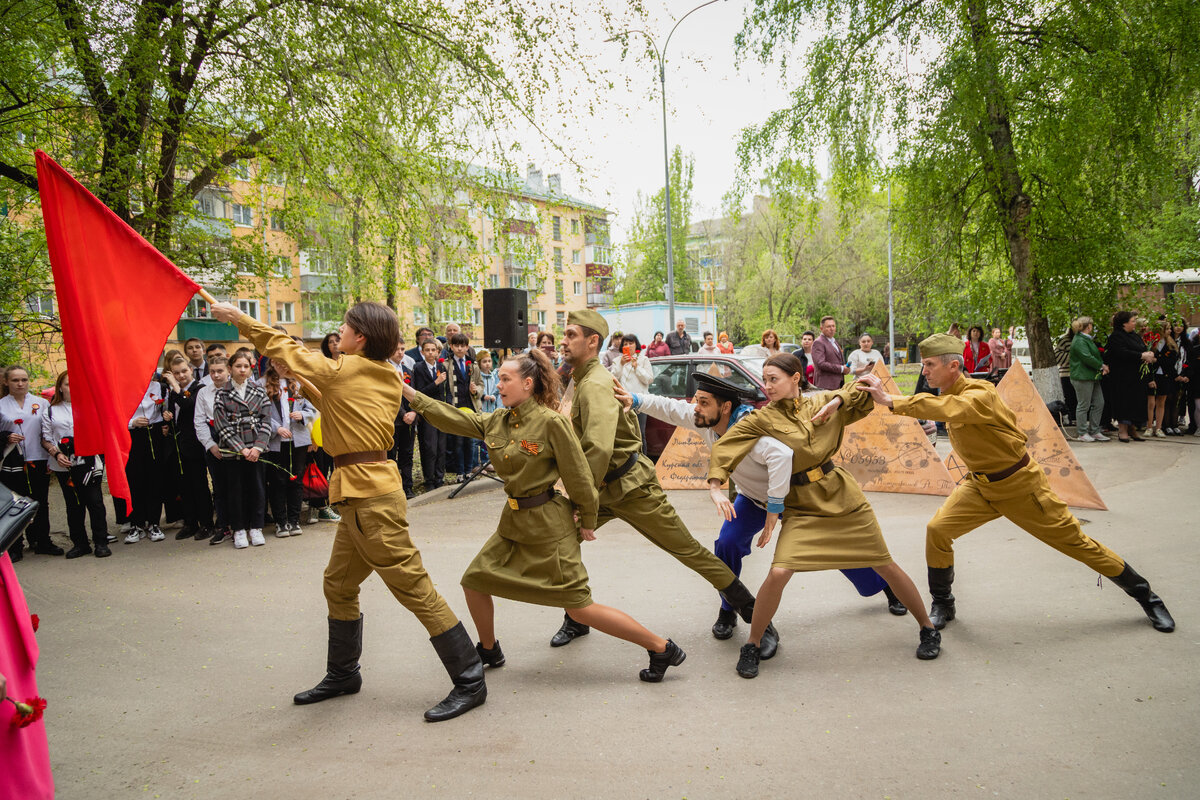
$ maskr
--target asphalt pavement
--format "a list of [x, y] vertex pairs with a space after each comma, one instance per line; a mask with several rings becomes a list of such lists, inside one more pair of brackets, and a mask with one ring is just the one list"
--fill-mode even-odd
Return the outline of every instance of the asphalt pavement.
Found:
[[[687, 661], [655, 686], [638, 681], [646, 651], [596, 633], [557, 650], [547, 646], [562, 617], [555, 609], [497, 600], [497, 624], [508, 665], [489, 672], [487, 705], [457, 720], [429, 725], [421, 717], [451, 686], [422, 629], [373, 576], [362, 588], [365, 640], [362, 693], [300, 708], [290, 696], [318, 682], [324, 671], [326, 614], [320, 583], [334, 526], [308, 525], [302, 535], [239, 551], [192, 540], [114, 544], [110, 559], [29, 557], [16, 567], [31, 608], [41, 619], [39, 680], [59, 798], [583, 798], [1194, 798], [1200, 785], [1197, 664], [1200, 642], [1196, 498], [1200, 438], [1133, 444], [1077, 444], [1074, 450], [1111, 510], [1078, 512], [1087, 533], [1115, 549], [1149, 579], [1179, 623], [1173, 635], [1154, 632], [1137, 604], [1112, 584], [1001, 519], [957, 542], [957, 619], [946, 628], [939, 660], [916, 660], [917, 624], [888, 614], [883, 597], [861, 598], [838, 572], [799, 574], [791, 581], [776, 619], [783, 643], [756, 680], [744, 680], [733, 669], [748, 626], [724, 643], [710, 636], [718, 600], [709, 585], [621, 523], [606, 525], [584, 551], [595, 600], [622, 608], [687, 650]], [[448, 501], [442, 489], [412, 505], [410, 523], [430, 574], [472, 631], [457, 579], [494, 526], [503, 497], [489, 480]], [[941, 498], [871, 493], [891, 551], [924, 592], [923, 529]], [[720, 523], [705, 492], [678, 491], [669, 496], [697, 538], [711, 544]], [[768, 552], [749, 556], [743, 578], [754, 590], [770, 565]], [[61, 502], [55, 497], [54, 529], [63, 530]]]

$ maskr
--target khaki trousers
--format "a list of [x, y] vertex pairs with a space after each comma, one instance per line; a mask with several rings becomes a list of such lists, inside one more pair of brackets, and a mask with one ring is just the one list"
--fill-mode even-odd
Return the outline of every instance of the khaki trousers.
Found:
[[416, 616], [432, 637], [448, 631], [458, 620], [425, 571], [419, 551], [410, 539], [406, 517], [406, 501], [403, 491], [399, 490], [379, 497], [348, 499], [337, 506], [341, 516], [324, 576], [324, 590], [330, 619], [355, 620], [360, 616], [359, 601], [360, 584], [372, 573], [376, 571], [399, 602]]
[[1013, 476], [994, 483], [985, 483], [972, 478], [959, 485], [927, 525], [926, 558], [929, 567], [946, 568], [954, 565], [953, 540], [985, 523], [1003, 516], [1054, 549], [1083, 563], [1107, 577], [1119, 575], [1124, 567], [1123, 559], [1102, 544], [1084, 534], [1078, 521], [1063, 502], [1055, 495], [1039, 465], [1033, 460]]
[[731, 569], [694, 538], [684, 525], [659, 484], [655, 481], [635, 488], [618, 500], [599, 508], [597, 528], [614, 518], [625, 521], [646, 538], [700, 575], [719, 591], [725, 589], [737, 579]]

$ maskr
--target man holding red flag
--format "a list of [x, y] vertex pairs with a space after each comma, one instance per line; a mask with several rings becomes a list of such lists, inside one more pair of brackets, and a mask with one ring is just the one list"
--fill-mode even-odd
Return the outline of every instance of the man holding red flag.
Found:
[[111, 496], [131, 501], [125, 470], [131, 441], [127, 423], [142, 398], [144, 386], [128, 377], [153, 374], [164, 345], [186, 306], [201, 288], [42, 151], [36, 151], [39, 190], [73, 396], [76, 454], [83, 455], [105, 454]]

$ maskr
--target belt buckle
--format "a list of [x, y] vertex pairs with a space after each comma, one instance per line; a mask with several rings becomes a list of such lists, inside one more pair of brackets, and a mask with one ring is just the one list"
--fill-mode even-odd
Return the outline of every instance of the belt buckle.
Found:
[[519, 505], [517, 499], [512, 497], [508, 497], [507, 500], [509, 507], [514, 510], [519, 510]]
[[984, 473], [974, 473], [976, 480], [982, 483], [986, 484], [991, 482], [988, 474]]
[[804, 474], [810, 483], [816, 482], [823, 478], [825, 474], [823, 470], [819, 467], [815, 467], [808, 470]]

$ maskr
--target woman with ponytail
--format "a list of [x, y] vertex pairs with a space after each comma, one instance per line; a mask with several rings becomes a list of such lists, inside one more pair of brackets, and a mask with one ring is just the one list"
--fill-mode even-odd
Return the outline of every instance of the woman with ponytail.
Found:
[[[479, 636], [478, 651], [483, 662], [492, 667], [502, 667], [506, 659], [495, 636], [493, 596], [567, 610], [572, 620], [646, 648], [651, 654], [651, 668], [641, 671], [642, 681], [659, 682], [666, 667], [655, 667], [654, 655], [671, 650], [678, 655], [669, 663], [676, 665], [683, 662], [683, 652], [669, 640], [656, 635], [621, 610], [593, 603], [579, 543], [594, 540], [599, 500], [584, 453], [568, 418], [558, 412], [559, 378], [547, 355], [536, 348], [507, 360], [499, 367], [498, 392], [505, 408], [491, 413], [468, 414], [404, 385], [405, 398], [426, 421], [449, 434], [482, 439], [509, 496], [497, 529], [468, 567], [461, 582]], [[561, 478], [571, 498], [556, 493], [554, 485]]]

